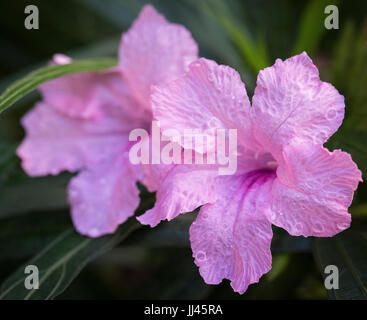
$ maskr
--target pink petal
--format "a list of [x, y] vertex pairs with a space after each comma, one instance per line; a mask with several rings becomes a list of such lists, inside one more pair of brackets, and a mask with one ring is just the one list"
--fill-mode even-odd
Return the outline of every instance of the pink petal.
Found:
[[146, 108], [150, 110], [150, 89], [151, 85], [157, 85], [173, 79], [183, 74], [186, 70], [189, 63], [198, 58], [198, 48], [189, 31], [181, 25], [170, 23], [150, 5], [145, 5], [139, 16], [135, 21], [129, 31], [124, 34], [122, 38], [122, 42], [119, 51], [119, 64], [123, 70], [124, 76], [130, 84], [135, 95], [138, 99]]
[[143, 164], [142, 163], [141, 168], [143, 174], [143, 178], [141, 182], [145, 185], [150, 192], [154, 192], [159, 189], [163, 182], [165, 178], [169, 173], [176, 165], [172, 164], [173, 165], [161, 164]]
[[287, 147], [283, 154], [283, 160], [280, 164], [277, 173], [278, 178], [274, 183], [272, 191], [273, 199], [269, 218], [272, 223], [287, 230], [291, 235], [316, 236], [332, 236], [346, 229], [350, 226], [351, 217], [348, 210], [353, 198], [353, 194], [361, 180], [361, 173], [348, 154], [339, 150], [331, 152], [319, 146], [306, 146], [302, 144], [295, 144]]
[[204, 204], [214, 202], [218, 194], [216, 181], [217, 177], [217, 172], [215, 168], [206, 168], [202, 165], [178, 165], [174, 166], [170, 166], [170, 170], [162, 180], [156, 195], [156, 202], [154, 208], [137, 218], [143, 224], [147, 224], [152, 227], [156, 226], [159, 222], [166, 219], [171, 220], [180, 214], [190, 212]]
[[232, 181], [223, 184], [223, 192], [217, 202], [213, 204], [208, 204], [202, 207], [196, 221], [192, 225], [190, 229], [191, 244], [196, 265], [199, 267], [201, 275], [207, 284], [218, 284], [224, 279], [231, 279], [231, 285], [236, 292], [244, 293], [249, 285], [259, 281], [260, 277], [271, 269], [271, 253], [270, 248], [272, 236], [271, 223], [267, 221], [264, 212], [270, 201], [270, 189], [275, 175], [268, 171], [258, 170], [243, 176], [232, 177]]
[[318, 69], [305, 52], [299, 55], [292, 57], [284, 61], [278, 59], [273, 66], [260, 71], [257, 81], [257, 85], [253, 99], [252, 117], [254, 122], [255, 135], [267, 150], [275, 153], [280, 152], [281, 146], [286, 144], [291, 140], [296, 137], [315, 144], [323, 144], [340, 126], [344, 117], [344, 98], [331, 84], [320, 81]]
[[55, 175], [65, 170], [70, 171], [75, 171], [90, 165], [115, 157], [128, 144], [127, 133], [128, 128], [118, 109], [111, 109], [109, 114], [96, 119], [88, 120], [80, 120], [71, 118], [60, 113], [45, 103], [38, 103], [33, 109], [26, 114], [22, 120], [22, 124], [26, 132], [26, 136], [17, 151], [17, 155], [22, 159], [22, 168], [31, 176], [40, 176], [50, 174]]
[[[251, 125], [249, 116], [250, 108], [250, 103], [247, 95], [245, 86], [241, 80], [239, 74], [233, 69], [227, 66], [219, 65], [213, 61], [202, 58], [192, 63], [189, 67], [189, 72], [183, 76], [162, 86], [154, 87], [152, 97], [152, 104], [154, 117], [160, 121], [160, 125], [163, 129], [172, 128], [178, 129], [182, 135], [185, 129], [198, 129], [202, 131], [221, 128], [238, 129], [238, 133], [240, 142], [246, 139], [246, 145], [249, 146], [254, 143], [251, 131]], [[201, 152], [197, 148], [196, 151]]]
[[136, 186], [138, 166], [132, 166], [129, 162], [127, 152], [115, 158], [109, 160], [82, 171], [74, 178], [71, 181], [68, 188], [69, 199], [72, 209], [72, 218], [75, 226], [78, 231], [83, 234], [92, 237], [97, 237], [106, 234], [113, 233], [119, 225], [133, 215], [139, 203], [139, 193]]
[[[101, 111], [106, 104], [111, 103], [120, 105], [125, 104], [125, 108], [128, 92], [127, 87], [123, 80], [120, 69], [114, 68], [107, 71], [99, 72], [80, 73], [61, 77], [47, 82], [40, 86], [41, 93], [45, 102], [58, 110], [68, 116], [81, 119], [88, 119], [95, 118], [101, 115]], [[57, 55], [53, 60], [61, 64], [60, 55]]]
[[[141, 172], [141, 177], [140, 182], [147, 188], [149, 192], [155, 192], [160, 186], [169, 172], [177, 165], [174, 164], [170, 165], [162, 163], [156, 164], [152, 164], [152, 158], [153, 148], [156, 148], [159, 152], [165, 144], [165, 142], [160, 141], [160, 149], [152, 143], [152, 134], [143, 138], [143, 140], [138, 142], [141, 146], [142, 149], [147, 148], [149, 151], [149, 159], [148, 164], [143, 163], [139, 164]], [[136, 144], [133, 141], [132, 144]]]

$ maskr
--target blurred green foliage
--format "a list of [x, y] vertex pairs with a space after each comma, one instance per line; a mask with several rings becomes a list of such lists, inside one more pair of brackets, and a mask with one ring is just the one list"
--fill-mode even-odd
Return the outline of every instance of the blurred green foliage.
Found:
[[[169, 223], [165, 222], [154, 229], [127, 224], [119, 229], [115, 235], [92, 240], [80, 236], [73, 230], [67, 204], [65, 187], [71, 175], [30, 179], [22, 171], [14, 151], [24, 134], [19, 122], [20, 118], [40, 97], [35, 91], [24, 97], [0, 115], [0, 262], [0, 280], [4, 297], [24, 298], [24, 291], [17, 285], [22, 265], [36, 259], [43, 267], [42, 272], [47, 273], [45, 290], [27, 298], [53, 298], [76, 299], [131, 299], [135, 298], [174, 299], [199, 299], [203, 298], [224, 299], [317, 299], [334, 298], [355, 299], [366, 298], [367, 274], [366, 244], [367, 238], [367, 187], [361, 183], [351, 208], [353, 223], [351, 229], [331, 239], [316, 239], [290, 236], [284, 231], [274, 227], [274, 238], [272, 243], [273, 269], [243, 295], [234, 294], [227, 281], [217, 286], [208, 286], [203, 282], [193, 261], [189, 244], [188, 229], [196, 213], [189, 213]], [[366, 178], [367, 170], [367, 36], [367, 1], [354, 1], [228, 0], [183, 0], [179, 1], [157, 0], [151, 3], [170, 20], [185, 25], [199, 44], [200, 55], [234, 67], [239, 71], [251, 97], [255, 84], [258, 71], [272, 64], [276, 58], [285, 58], [305, 50], [311, 55], [321, 74], [321, 79], [331, 82], [346, 98], [346, 116], [343, 126], [327, 145], [329, 149], [340, 148], [351, 153]], [[45, 66], [54, 53], [65, 53], [76, 59], [89, 59], [99, 57], [116, 57], [121, 33], [128, 28], [146, 0], [71, 0], [57, 1], [33, 0], [40, 10], [40, 30], [29, 31], [24, 28], [24, 7], [31, 2], [24, 0], [3, 0], [0, 4], [2, 15], [0, 25], [0, 94], [12, 83], [34, 70]], [[342, 267], [341, 290], [326, 293], [323, 283], [323, 267], [328, 264], [336, 264]], [[340, 30], [326, 30], [324, 26], [324, 9], [327, 4], [337, 4], [340, 16]], [[154, 204], [154, 195], [150, 194], [141, 186], [142, 203], [138, 213], [143, 212]], [[81, 251], [71, 255], [75, 247]]]

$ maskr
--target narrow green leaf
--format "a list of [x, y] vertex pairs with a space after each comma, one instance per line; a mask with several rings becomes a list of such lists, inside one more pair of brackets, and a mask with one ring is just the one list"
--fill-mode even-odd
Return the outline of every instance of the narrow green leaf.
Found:
[[353, 21], [347, 21], [343, 30], [340, 38], [336, 45], [332, 61], [332, 76], [331, 81], [345, 97], [346, 109], [346, 116], [343, 125], [345, 129], [352, 130], [367, 131], [367, 91], [366, 89], [367, 75], [366, 71], [367, 67], [367, 21], [361, 26], [357, 27]]
[[235, 17], [233, 13], [223, 1], [215, 1], [213, 0], [208, 3], [204, 3], [203, 9], [210, 13], [226, 31], [228, 35], [239, 51], [246, 64], [253, 70], [254, 74], [256, 74], [262, 69], [270, 65], [270, 60], [268, 56], [268, 53], [264, 39], [259, 36], [255, 41], [252, 36], [244, 24], [240, 20]]
[[295, 46], [292, 54], [298, 54], [303, 51], [307, 51], [310, 55], [316, 50], [322, 37], [327, 30], [324, 25], [325, 18], [327, 17], [324, 11], [326, 6], [332, 4], [336, 5], [339, 1], [335, 0], [331, 4], [329, 0], [314, 0], [309, 2], [309, 4], [306, 8], [301, 18], [300, 27]]
[[267, 278], [271, 281], [275, 279], [287, 269], [291, 260], [289, 254], [281, 254], [273, 256], [272, 261], [272, 267], [268, 274], [267, 273]]
[[5, 217], [10, 215], [26, 213], [33, 211], [58, 210], [68, 208], [66, 188], [71, 175], [65, 173], [55, 177], [47, 177], [33, 178], [33, 179], [26, 177], [24, 173], [19, 173], [22, 177], [17, 178], [13, 176], [11, 181], [0, 187], [0, 201], [1, 205], [0, 210], [0, 218]]
[[24, 214], [0, 219], [0, 264], [8, 260], [16, 260], [23, 259], [23, 261], [30, 258], [39, 252], [49, 243], [57, 237], [61, 233], [72, 226], [72, 223], [69, 210], [63, 211], [32, 212], [32, 214]]
[[367, 203], [364, 203], [359, 205], [353, 206], [349, 209], [349, 211], [352, 215], [352, 217], [365, 218], [367, 218]]
[[195, 219], [197, 215], [198, 210], [185, 214], [182, 214], [171, 221], [164, 221], [160, 223], [157, 227], [153, 228], [147, 227], [143, 228], [128, 238], [125, 244], [130, 246], [149, 247], [190, 247], [189, 234], [189, 229], [191, 225]]
[[[0, 299], [23, 299], [27, 300], [32, 299], [53, 299], [67, 288], [71, 282], [89, 262], [98, 257], [115, 246], [124, 239], [132, 232], [137, 229], [140, 225], [135, 218], [132, 218], [120, 226], [114, 234], [95, 239], [84, 237], [77, 233], [71, 228], [62, 233], [36, 256], [22, 266], [5, 280], [0, 291]], [[27, 275], [24, 272], [26, 265], [34, 265], [38, 267], [39, 271], [39, 289], [35, 289], [29, 290], [25, 288], [24, 282]]]
[[[153, 248], [162, 247], [190, 247], [189, 232], [190, 227], [196, 218], [199, 210], [198, 209], [193, 212], [182, 214], [171, 221], [164, 221], [154, 228], [146, 227], [142, 228], [137, 232], [135, 233], [124, 242], [124, 245]], [[273, 238], [271, 248], [272, 252], [277, 253], [290, 253], [309, 252], [311, 249], [311, 239], [309, 238], [292, 236], [282, 229], [274, 226], [273, 229]]]
[[334, 265], [338, 268], [339, 274], [339, 289], [332, 289], [326, 290], [330, 299], [345, 300], [367, 300], [367, 239], [366, 228], [360, 231], [355, 228], [346, 231], [338, 235], [331, 238], [316, 238], [314, 241], [314, 254], [315, 258], [318, 263], [321, 272], [324, 277], [329, 276], [324, 273], [326, 265]]
[[55, 65], [47, 66], [31, 73], [16, 82], [3, 92], [3, 93], [0, 97], [0, 113], [43, 83], [62, 76], [70, 74], [102, 70], [112, 67], [116, 64], [116, 59], [107, 58], [105, 59], [81, 60], [71, 62], [73, 63], [62, 65]]
[[35, 178], [28, 177], [20, 167], [20, 160], [16, 157], [15, 152], [17, 144], [7, 143], [0, 143], [0, 218], [11, 215], [35, 211], [55, 210], [64, 209], [68, 207], [66, 199], [66, 187], [68, 182], [72, 175], [67, 173], [63, 173], [57, 176], [51, 176]]

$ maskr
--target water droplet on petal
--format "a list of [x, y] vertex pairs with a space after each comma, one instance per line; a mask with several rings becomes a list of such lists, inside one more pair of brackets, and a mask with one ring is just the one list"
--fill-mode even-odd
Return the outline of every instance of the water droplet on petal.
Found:
[[78, 191], [73, 189], [74, 190], [70, 190], [69, 193], [70, 198], [74, 198], [74, 199], [78, 196], [79, 192]]
[[302, 229], [302, 224], [300, 223], [296, 223], [295, 227], [297, 231], [301, 231]]
[[338, 222], [337, 227], [339, 230], [344, 230], [348, 228], [349, 227], [349, 223], [339, 223]]
[[328, 120], [332, 120], [336, 118], [337, 114], [336, 110], [335, 109], [331, 109], [327, 112], [326, 117]]
[[96, 228], [92, 228], [89, 233], [91, 235], [89, 236], [95, 237], [99, 235], [99, 230]]
[[200, 251], [196, 254], [196, 258], [200, 261], [202, 261], [206, 259], [206, 255], [205, 252], [201, 251]]
[[323, 231], [323, 227], [320, 223], [316, 223], [314, 226], [314, 228], [313, 228], [315, 232], [322, 232]]

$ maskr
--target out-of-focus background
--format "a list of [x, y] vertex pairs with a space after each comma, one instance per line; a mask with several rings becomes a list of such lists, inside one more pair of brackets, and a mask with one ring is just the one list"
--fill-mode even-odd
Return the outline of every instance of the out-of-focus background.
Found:
[[[65, 189], [71, 175], [65, 173], [59, 176], [32, 179], [23, 174], [14, 151], [24, 135], [19, 119], [39, 98], [39, 93], [33, 92], [0, 115], [0, 282], [7, 288], [17, 281], [17, 269], [32, 259], [43, 266], [42, 273], [49, 271], [51, 275], [44, 283], [50, 287], [50, 296], [59, 299], [239, 299], [325, 299], [329, 298], [356, 299], [367, 298], [367, 186], [360, 184], [351, 209], [353, 220], [351, 229], [331, 239], [317, 239], [289, 236], [282, 230], [274, 228], [274, 238], [272, 243], [273, 269], [241, 296], [232, 292], [228, 280], [217, 286], [206, 286], [193, 262], [188, 236], [188, 228], [195, 214], [190, 213], [171, 223], [162, 223], [157, 229], [142, 228], [132, 233], [122, 242], [108, 238], [89, 242], [73, 256], [69, 255], [84, 239], [72, 231]], [[306, 50], [320, 70], [322, 80], [331, 82], [346, 98], [346, 116], [342, 128], [327, 144], [328, 149], [340, 148], [351, 153], [366, 178], [367, 168], [367, 1], [353, 1], [229, 0], [185, 0], [175, 1], [150, 1], [170, 21], [182, 24], [191, 31], [200, 48], [200, 55], [235, 68], [239, 71], [251, 98], [255, 85], [258, 71], [273, 64], [276, 58], [284, 59]], [[0, 93], [14, 81], [21, 78], [31, 71], [46, 65], [54, 53], [65, 53], [74, 58], [116, 57], [121, 34], [129, 27], [147, 1], [133, 0], [69, 0], [57, 1], [35, 0], [2, 0], [0, 4]], [[340, 290], [327, 290], [324, 285], [325, 266], [332, 264], [339, 267]], [[25, 8], [30, 3], [39, 8], [40, 30], [24, 29]], [[339, 10], [339, 29], [326, 30], [324, 22], [328, 15], [324, 13], [325, 6], [335, 4]], [[153, 197], [142, 192], [145, 207], [151, 205]], [[22, 298], [22, 292], [11, 289], [13, 298]]]

